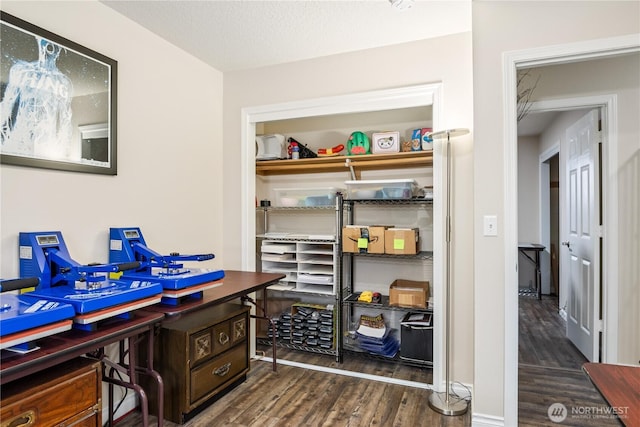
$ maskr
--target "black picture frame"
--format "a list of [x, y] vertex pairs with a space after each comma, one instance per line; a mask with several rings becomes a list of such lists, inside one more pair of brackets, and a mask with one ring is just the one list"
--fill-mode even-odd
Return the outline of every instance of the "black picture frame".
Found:
[[3, 56], [0, 65], [0, 163], [15, 165], [78, 172], [117, 175], [117, 61], [0, 10], [0, 50]]

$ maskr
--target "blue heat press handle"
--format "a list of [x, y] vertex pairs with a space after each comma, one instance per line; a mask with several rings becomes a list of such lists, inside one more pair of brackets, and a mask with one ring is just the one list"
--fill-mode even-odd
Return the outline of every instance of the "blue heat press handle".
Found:
[[0, 292], [6, 292], [11, 291], [38, 286], [41, 280], [37, 277], [30, 277], [28, 278], [13, 279], [3, 280], [0, 281]]
[[168, 258], [173, 261], [204, 261], [212, 259], [215, 257], [214, 254], [209, 254], [187, 255], [181, 255], [175, 252], [170, 254]]
[[[135, 261], [133, 262], [124, 263], [118, 264], [99, 264], [99, 263], [84, 265], [76, 266], [75, 269], [78, 272], [88, 273], [111, 272], [118, 272], [131, 269], [140, 268], [140, 262]], [[75, 267], [72, 267], [67, 270], [71, 270]]]

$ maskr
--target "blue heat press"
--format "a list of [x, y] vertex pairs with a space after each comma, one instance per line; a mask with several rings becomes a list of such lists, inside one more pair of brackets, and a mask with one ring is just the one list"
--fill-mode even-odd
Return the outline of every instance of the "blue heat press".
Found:
[[4, 292], [16, 291], [27, 288], [37, 287], [39, 280], [36, 276], [31, 278], [0, 280], [0, 349], [8, 349], [13, 351], [24, 352], [37, 348], [35, 340], [71, 329], [75, 312], [72, 305], [46, 299], [33, 299], [24, 295], [10, 294]]
[[96, 330], [98, 321], [114, 317], [128, 317], [131, 311], [160, 302], [163, 287], [157, 282], [138, 278], [133, 280], [110, 280], [108, 274], [139, 267], [140, 263], [112, 264], [96, 264], [82, 265], [73, 260], [70, 256], [60, 232], [20, 232], [19, 239], [20, 277], [38, 277], [40, 282], [36, 289], [23, 295], [31, 301], [43, 299], [70, 304], [74, 309], [73, 327], [77, 329]]
[[110, 235], [109, 262], [140, 262], [140, 267], [124, 273], [121, 278], [129, 280], [134, 279], [156, 281], [160, 282], [164, 290], [162, 296], [162, 303], [170, 305], [177, 305], [187, 298], [202, 298], [204, 290], [213, 288], [222, 285], [224, 270], [184, 268], [183, 261], [206, 261], [214, 258], [214, 254], [184, 255], [175, 252], [168, 255], [162, 255], [150, 249], [147, 245], [138, 226], [127, 228], [110, 228]]

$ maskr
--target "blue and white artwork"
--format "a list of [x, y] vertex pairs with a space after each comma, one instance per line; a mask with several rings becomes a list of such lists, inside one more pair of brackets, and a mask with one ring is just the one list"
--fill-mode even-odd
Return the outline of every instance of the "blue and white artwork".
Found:
[[115, 86], [114, 75], [116, 62], [67, 40], [6, 14], [2, 13], [0, 40], [0, 149], [3, 163], [102, 173], [115, 174]]

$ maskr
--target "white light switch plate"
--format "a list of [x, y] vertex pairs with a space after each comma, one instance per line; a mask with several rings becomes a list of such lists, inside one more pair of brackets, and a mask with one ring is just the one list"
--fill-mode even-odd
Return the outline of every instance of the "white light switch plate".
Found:
[[493, 215], [485, 215], [484, 218], [484, 236], [497, 236], [497, 216]]

